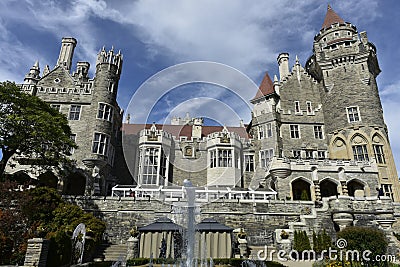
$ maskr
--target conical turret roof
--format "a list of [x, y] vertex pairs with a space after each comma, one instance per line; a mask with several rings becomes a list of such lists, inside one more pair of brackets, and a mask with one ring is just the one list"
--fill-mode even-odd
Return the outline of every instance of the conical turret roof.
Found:
[[345, 22], [332, 8], [328, 3], [328, 5], [327, 11], [322, 27], [322, 29], [328, 28], [332, 25], [337, 23], [342, 24], [346, 23]]
[[260, 85], [256, 95], [253, 99], [255, 99], [271, 94], [275, 92], [274, 89], [273, 83], [267, 71]]

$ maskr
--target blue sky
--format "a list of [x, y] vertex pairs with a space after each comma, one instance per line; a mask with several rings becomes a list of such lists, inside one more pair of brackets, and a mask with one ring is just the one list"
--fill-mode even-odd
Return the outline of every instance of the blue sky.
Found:
[[[53, 68], [58, 57], [61, 38], [65, 36], [75, 37], [78, 41], [74, 57], [73, 70], [76, 61], [89, 61], [91, 65], [91, 76], [93, 76], [96, 55], [103, 45], [109, 50], [112, 46], [123, 53], [124, 60], [118, 99], [121, 107], [125, 109], [137, 88], [154, 74], [172, 65], [190, 61], [214, 61], [229, 65], [243, 73], [259, 84], [266, 70], [272, 76], [279, 73], [275, 58], [281, 52], [289, 52], [291, 67], [297, 54], [302, 65], [312, 53], [313, 38], [322, 25], [328, 2], [324, 0], [268, 0], [241, 1], [233, 0], [217, 1], [213, 0], [195, 1], [181, 0], [159, 1], [151, 0], [133, 1], [129, 0], [109, 1], [79, 0], [1, 0], [0, 6], [0, 80], [21, 81], [35, 61], [39, 59], [41, 71], [46, 64]], [[332, 7], [343, 19], [356, 25], [359, 31], [367, 31], [369, 40], [377, 46], [379, 62], [382, 72], [377, 79], [396, 163], [400, 168], [400, 127], [397, 108], [400, 101], [400, 52], [398, 48], [400, 19], [397, 14], [400, 9], [400, 1], [394, 0], [329, 0]], [[239, 98], [220, 86], [200, 84], [178, 86], [159, 100], [150, 118], [159, 122], [172, 115], [184, 116], [187, 110], [194, 116], [203, 116], [205, 110], [213, 111], [214, 105], [202, 100], [207, 97], [227, 103], [238, 114], [249, 108]], [[219, 111], [218, 124], [239, 124], [238, 119], [248, 120], [251, 114], [232, 116]], [[249, 99], [257, 93], [250, 90], [240, 95]], [[142, 122], [132, 113], [133, 122]]]

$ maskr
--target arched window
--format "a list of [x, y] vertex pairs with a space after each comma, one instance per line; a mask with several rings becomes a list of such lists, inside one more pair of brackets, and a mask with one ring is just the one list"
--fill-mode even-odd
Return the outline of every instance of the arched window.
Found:
[[311, 196], [310, 183], [303, 179], [296, 179], [296, 180], [292, 182], [292, 190], [293, 200], [311, 200]]
[[[353, 179], [347, 183], [348, 195], [354, 197], [357, 190], [361, 190], [364, 191], [364, 184], [357, 180]], [[365, 191], [364, 194], [365, 196]]]
[[334, 196], [338, 195], [337, 184], [331, 180], [329, 179], [325, 179], [320, 182], [320, 188], [321, 196], [323, 197], [327, 197]]
[[366, 139], [362, 136], [358, 134], [352, 138], [352, 146], [353, 156], [355, 161], [369, 161], [368, 149], [367, 148], [367, 143]]

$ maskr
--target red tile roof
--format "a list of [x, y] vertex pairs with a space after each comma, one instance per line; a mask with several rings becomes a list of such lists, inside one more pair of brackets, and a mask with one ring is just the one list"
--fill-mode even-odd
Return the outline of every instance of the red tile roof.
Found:
[[322, 29], [328, 28], [332, 25], [337, 23], [342, 24], [344, 24], [345, 23], [343, 19], [334, 11], [333, 10], [329, 4], [327, 10], [327, 11], [322, 27]]
[[[177, 137], [186, 136], [189, 140], [192, 136], [192, 125], [169, 125], [155, 124], [157, 130], [162, 130], [169, 133], [173, 136]], [[142, 130], [151, 128], [152, 124], [123, 124], [122, 130], [126, 135], [137, 134]], [[221, 132], [224, 126], [202, 126], [202, 138], [212, 133], [217, 132]], [[242, 138], [249, 139], [249, 136], [247, 132], [245, 127], [227, 127], [229, 132], [234, 132]]]
[[260, 85], [256, 95], [253, 99], [255, 99], [271, 94], [275, 92], [274, 90], [273, 83], [267, 71]]

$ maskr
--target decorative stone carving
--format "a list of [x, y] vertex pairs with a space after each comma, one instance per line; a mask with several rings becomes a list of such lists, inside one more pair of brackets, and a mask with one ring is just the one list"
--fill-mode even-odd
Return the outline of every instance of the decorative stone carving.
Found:
[[353, 215], [349, 213], [343, 212], [337, 212], [339, 213], [334, 213], [332, 218], [333, 222], [334, 222], [339, 226], [340, 230], [342, 230], [346, 228], [347, 226], [351, 226], [353, 223]]

